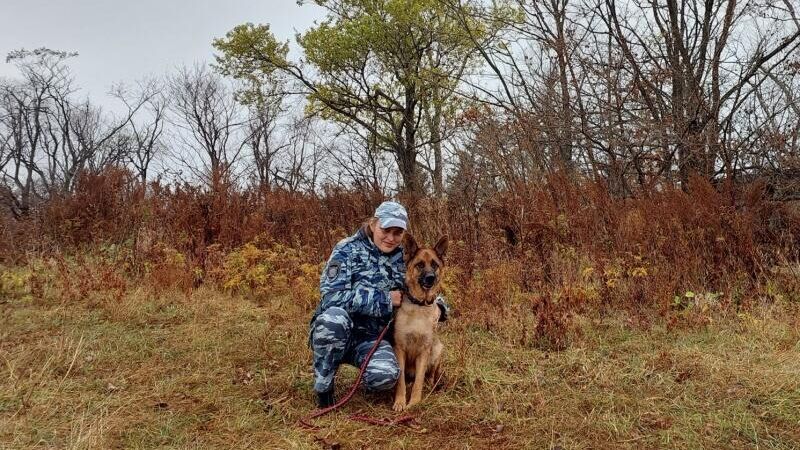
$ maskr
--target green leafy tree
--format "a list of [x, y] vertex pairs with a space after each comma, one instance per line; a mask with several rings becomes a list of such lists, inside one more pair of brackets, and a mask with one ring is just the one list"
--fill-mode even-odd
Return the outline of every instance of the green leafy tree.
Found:
[[[368, 134], [371, 148], [364, 151], [389, 151], [395, 156], [406, 194], [421, 194], [424, 188], [418, 157], [423, 146], [430, 146], [441, 153], [442, 123], [441, 112], [449, 109], [443, 106], [452, 100], [455, 87], [471, 61], [474, 49], [465, 30], [439, 0], [315, 0], [316, 4], [326, 9], [328, 13], [324, 21], [296, 38], [305, 56], [295, 61], [288, 57], [288, 43], [278, 41], [266, 25], [244, 24], [236, 27], [222, 39], [215, 40], [214, 45], [220, 53], [216, 60], [223, 72], [238, 79], [255, 80], [264, 77], [285, 77], [289, 91], [305, 95], [308, 101], [307, 112], [335, 121], [356, 132]], [[438, 167], [429, 168], [435, 184], [441, 185], [441, 156]]]

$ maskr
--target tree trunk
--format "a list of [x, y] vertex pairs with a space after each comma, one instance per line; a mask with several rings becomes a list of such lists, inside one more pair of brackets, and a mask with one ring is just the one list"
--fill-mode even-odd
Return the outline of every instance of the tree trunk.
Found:
[[417, 157], [416, 140], [417, 125], [415, 112], [417, 103], [416, 90], [413, 85], [407, 85], [405, 89], [405, 102], [402, 121], [401, 135], [397, 135], [396, 151], [398, 164], [403, 181], [403, 193], [415, 197], [422, 195], [422, 185], [419, 178], [416, 162]]
[[559, 77], [561, 104], [561, 122], [559, 128], [559, 154], [561, 169], [571, 172], [573, 167], [572, 154], [572, 122], [571, 103], [567, 73], [568, 69], [567, 64], [567, 55], [566, 40], [564, 32], [564, 18], [565, 11], [562, 9], [555, 9], [558, 13], [555, 15], [557, 26], [557, 41], [555, 46], [558, 62]]
[[438, 94], [438, 88], [434, 98], [433, 112], [430, 118], [429, 123], [431, 143], [434, 159], [434, 164], [432, 168], [432, 179], [434, 194], [437, 198], [442, 198], [444, 192], [443, 175], [442, 135], [441, 131], [442, 113], [442, 104]]

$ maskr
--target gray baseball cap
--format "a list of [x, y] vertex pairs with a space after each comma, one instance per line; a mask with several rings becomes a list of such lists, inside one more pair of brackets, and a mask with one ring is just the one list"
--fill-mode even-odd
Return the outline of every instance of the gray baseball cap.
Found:
[[399, 227], [403, 229], [407, 229], [408, 217], [406, 210], [401, 204], [393, 201], [385, 201], [379, 205], [375, 211], [374, 216], [379, 219], [379, 224], [381, 228]]

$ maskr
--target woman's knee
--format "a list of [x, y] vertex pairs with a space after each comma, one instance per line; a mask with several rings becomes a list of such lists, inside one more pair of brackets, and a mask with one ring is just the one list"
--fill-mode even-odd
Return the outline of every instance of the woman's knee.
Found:
[[393, 352], [390, 351], [390, 355], [375, 353], [367, 367], [364, 374], [364, 382], [366, 389], [374, 391], [383, 391], [391, 389], [395, 386], [400, 374], [399, 366]]
[[352, 321], [346, 311], [339, 307], [332, 307], [327, 309], [318, 316], [314, 323], [312, 342], [314, 346], [321, 345], [327, 345], [333, 343], [346, 342], [349, 338], [352, 327]]

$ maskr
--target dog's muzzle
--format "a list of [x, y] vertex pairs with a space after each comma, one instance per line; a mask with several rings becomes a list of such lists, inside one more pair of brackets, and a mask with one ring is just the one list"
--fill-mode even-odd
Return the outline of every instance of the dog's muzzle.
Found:
[[419, 279], [419, 282], [422, 287], [427, 290], [432, 288], [436, 281], [436, 274], [433, 272], [428, 272], [421, 275]]

